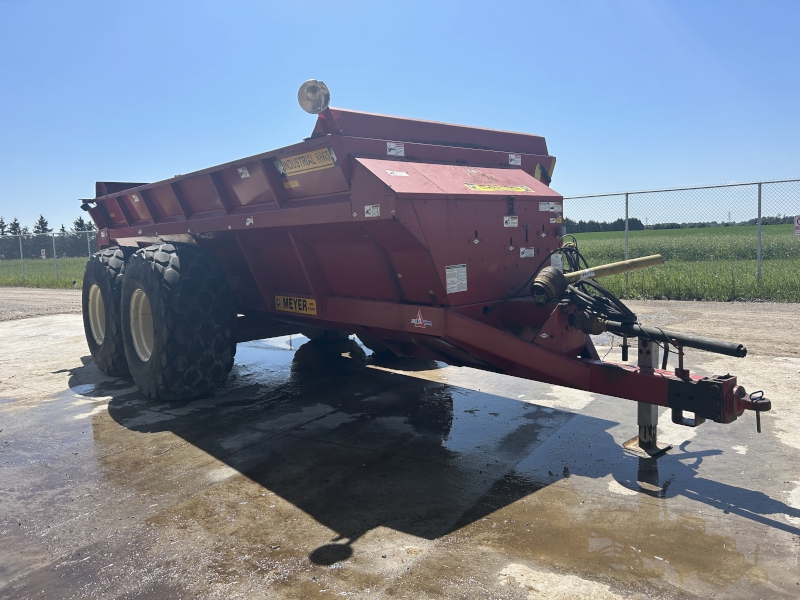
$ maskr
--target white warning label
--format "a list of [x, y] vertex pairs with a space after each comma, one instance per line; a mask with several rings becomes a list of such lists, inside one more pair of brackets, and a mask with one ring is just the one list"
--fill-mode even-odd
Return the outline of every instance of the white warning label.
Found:
[[404, 156], [404, 143], [400, 142], [387, 142], [387, 155], [392, 156]]
[[467, 271], [466, 264], [462, 264], [460, 265], [456, 265], [446, 266], [446, 290], [448, 294], [458, 292], [467, 291]]
[[531, 258], [535, 256], [535, 249], [532, 247], [520, 247], [520, 258]]
[[504, 216], [503, 219], [503, 223], [504, 227], [518, 227], [518, 216]]
[[510, 153], [509, 156], [509, 165], [516, 166], [520, 166], [521, 164], [522, 156], [523, 155], [519, 154]]
[[539, 211], [546, 212], [552, 212], [563, 213], [563, 203], [545, 202], [539, 202]]
[[559, 253], [551, 255], [551, 266], [559, 271], [563, 272], [563, 255]]
[[366, 218], [376, 217], [380, 217], [380, 205], [365, 205], [364, 209]]

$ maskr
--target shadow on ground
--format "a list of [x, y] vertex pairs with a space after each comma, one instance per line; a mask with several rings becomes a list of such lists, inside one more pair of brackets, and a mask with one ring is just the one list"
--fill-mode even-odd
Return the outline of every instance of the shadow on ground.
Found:
[[[348, 340], [341, 345], [307, 343], [294, 353], [259, 343], [240, 344], [236, 367], [227, 384], [210, 398], [184, 402], [161, 403], [145, 398], [125, 379], [86, 384], [88, 365], [73, 371], [69, 386], [85, 396], [111, 396], [108, 413], [121, 426], [138, 433], [171, 432], [291, 503], [337, 534], [335, 538], [309, 553], [310, 561], [327, 566], [350, 558], [353, 542], [377, 527], [385, 527], [430, 540], [438, 539], [571, 475], [600, 478], [610, 475], [623, 487], [654, 500], [651, 527], [662, 536], [675, 529], [675, 552], [685, 554], [685, 547], [702, 547], [708, 553], [727, 551], [732, 539], [706, 533], [702, 520], [676, 526], [666, 515], [666, 499], [681, 496], [796, 535], [800, 531], [775, 517], [781, 514], [800, 517], [800, 512], [762, 493], [698, 477], [697, 470], [704, 458], [719, 451], [691, 452], [685, 444], [680, 452], [655, 461], [625, 457], [608, 431], [615, 423], [374, 368], [372, 359], [364, 359]], [[624, 538], [625, 531], [604, 532], [603, 517], [590, 522], [569, 512], [583, 503], [577, 492], [552, 509], [551, 517], [580, 529], [580, 545], [590, 548], [596, 539]], [[108, 476], [125, 485], [138, 485], [124, 464], [108, 463]], [[735, 580], [749, 564], [739, 551], [724, 578]], [[437, 369], [435, 363], [410, 361], [400, 365], [408, 371]], [[545, 522], [538, 533], [542, 541], [558, 529]], [[582, 443], [591, 444], [593, 458], [588, 460]], [[699, 569], [699, 563], [688, 560], [687, 570]], [[642, 575], [653, 570], [642, 562]], [[637, 534], [631, 533], [631, 541], [641, 545]], [[165, 472], [181, 466], [164, 464]], [[664, 553], [663, 542], [652, 551]], [[600, 555], [609, 550], [600, 544]]]

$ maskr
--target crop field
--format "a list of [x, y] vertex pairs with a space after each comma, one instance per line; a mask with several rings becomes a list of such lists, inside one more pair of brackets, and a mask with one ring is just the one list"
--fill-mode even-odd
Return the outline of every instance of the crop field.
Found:
[[58, 274], [58, 281], [56, 281], [55, 270], [52, 258], [42, 260], [26, 259], [24, 263], [24, 278], [22, 271], [22, 265], [20, 260], [0, 260], [0, 286], [11, 286], [49, 288], [64, 288], [81, 287], [83, 279], [83, 274], [88, 258], [84, 257], [57, 258]]
[[[666, 259], [664, 265], [630, 273], [604, 278], [601, 283], [622, 298], [729, 301], [734, 300], [766, 300], [784, 302], [800, 302], [800, 238], [793, 236], [793, 225], [762, 226], [762, 280], [757, 282], [757, 228], [753, 226], [740, 226], [686, 229], [633, 231], [629, 233], [629, 254], [631, 258], [660, 253]], [[624, 260], [624, 232], [575, 234], [579, 248], [591, 266]]]

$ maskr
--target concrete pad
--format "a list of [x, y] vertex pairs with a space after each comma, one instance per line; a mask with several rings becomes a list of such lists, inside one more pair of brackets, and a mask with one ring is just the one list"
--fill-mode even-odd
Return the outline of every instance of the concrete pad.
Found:
[[[498, 375], [422, 361], [373, 362], [307, 352], [285, 339], [240, 344], [232, 377], [211, 398], [162, 404], [143, 397], [130, 380], [102, 376], [87, 354], [80, 315], [61, 315], [0, 322], [0, 597], [86, 597], [331, 598], [335, 597], [460, 598], [797, 598], [800, 594], [800, 486], [796, 356], [763, 353], [741, 360], [693, 352], [687, 363], [698, 372], [734, 372], [748, 389], [764, 388], [776, 408], [763, 419], [764, 434], [756, 434], [752, 414], [728, 426], [707, 423], [695, 430], [670, 424], [667, 413], [661, 416], [660, 436], [675, 448], [658, 460], [633, 458], [622, 452], [621, 443], [636, 433], [636, 406], [631, 402]], [[617, 347], [608, 348], [608, 359], [619, 358]]]

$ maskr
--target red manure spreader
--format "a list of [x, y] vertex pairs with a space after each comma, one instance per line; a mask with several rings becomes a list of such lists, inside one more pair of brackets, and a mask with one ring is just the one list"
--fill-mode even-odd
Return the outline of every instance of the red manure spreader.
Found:
[[[660, 263], [658, 256], [589, 268], [563, 224], [563, 198], [549, 186], [555, 162], [541, 136], [363, 113], [327, 107], [331, 96], [322, 82], [311, 80], [300, 88], [299, 103], [318, 118], [310, 137], [297, 144], [155, 183], [97, 182], [95, 199], [81, 201], [98, 228], [99, 251], [88, 261], [83, 284], [83, 313], [87, 342], [99, 370], [112, 375], [130, 375], [146, 396], [169, 401], [205, 395], [224, 382], [233, 365], [236, 343], [301, 332], [324, 341], [353, 333], [374, 352], [426, 358], [636, 401], [639, 405], [639, 447], [655, 453], [655, 408], [671, 407], [673, 421], [694, 427], [706, 419], [729, 424], [749, 408], [758, 415], [771, 405], [762, 395], [746, 394], [734, 375], [700, 377], [682, 367], [685, 347], [744, 357], [745, 347], [641, 325], [632, 311], [595, 281], [599, 277]], [[601, 361], [589, 336], [605, 330], [624, 337], [623, 360], [627, 361], [627, 340], [637, 338], [638, 365]], [[659, 349], [672, 349], [680, 364], [674, 371], [656, 363]]]

